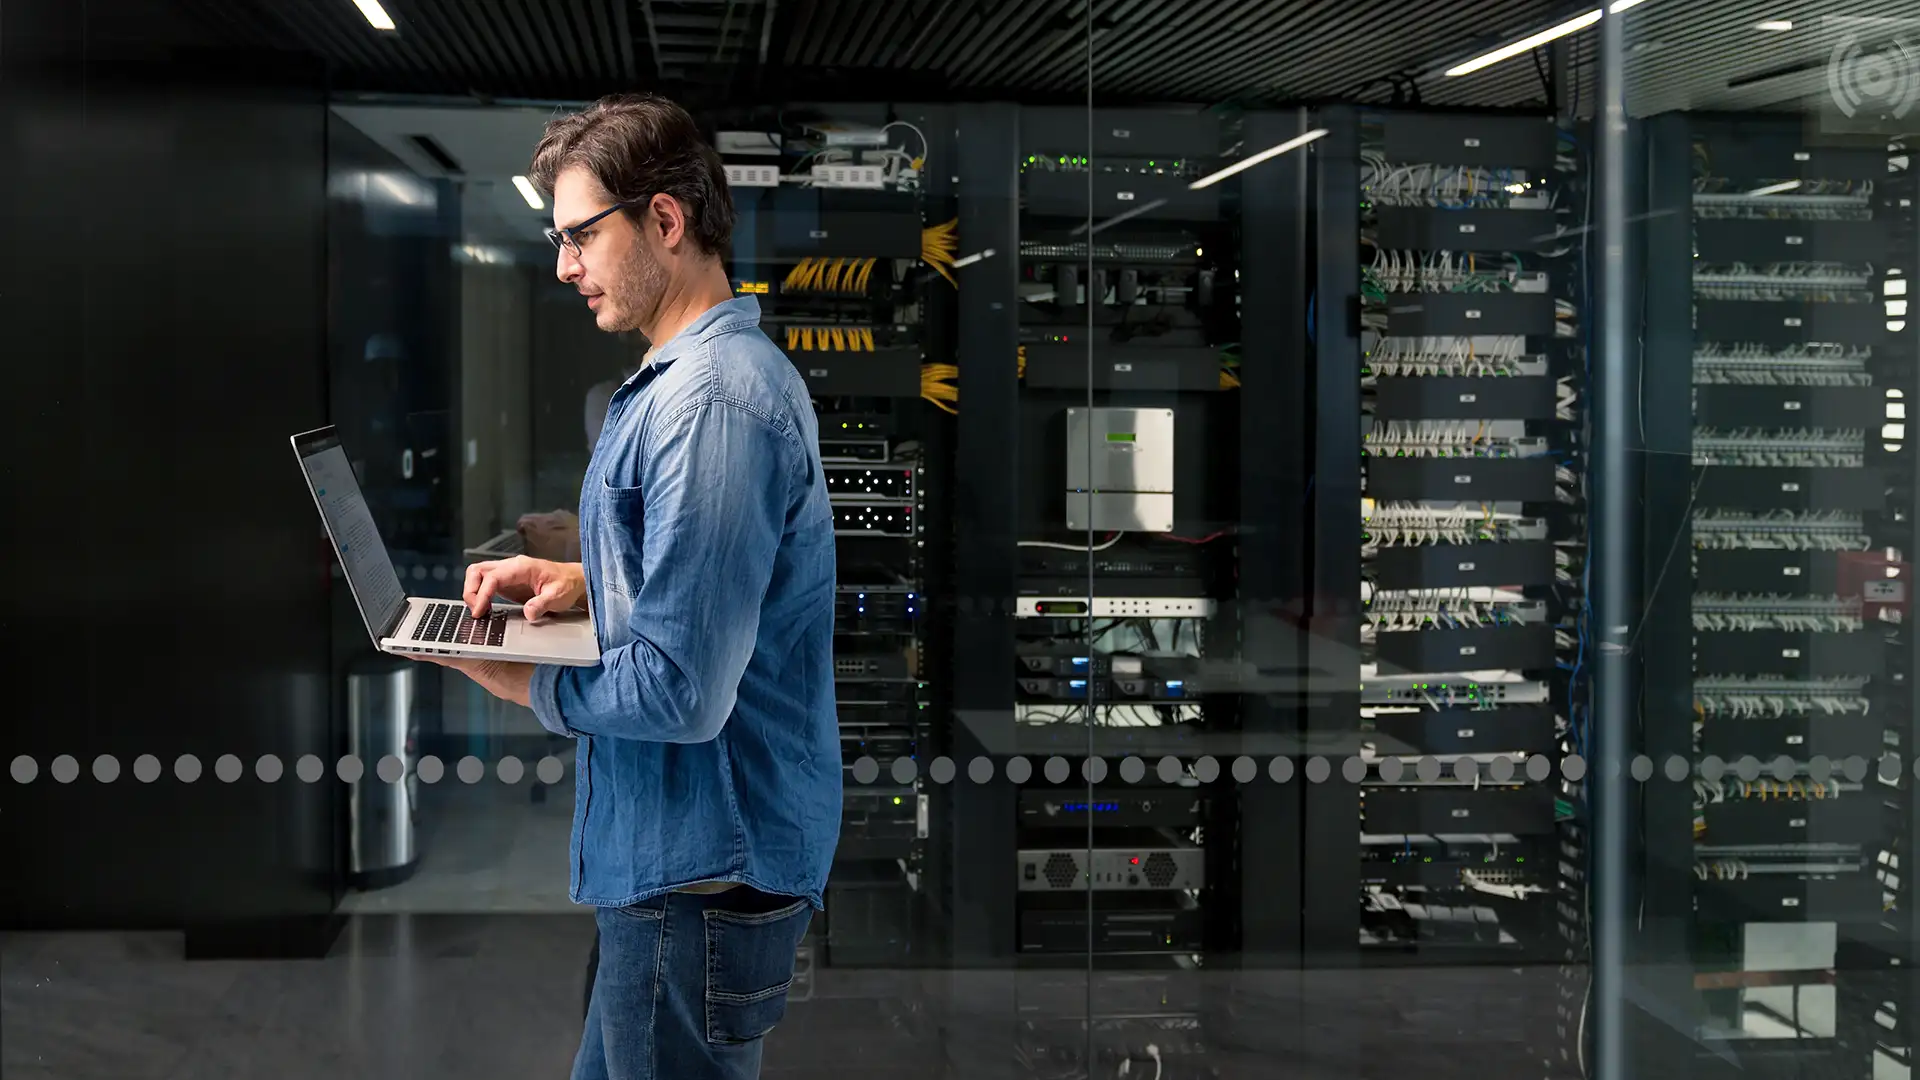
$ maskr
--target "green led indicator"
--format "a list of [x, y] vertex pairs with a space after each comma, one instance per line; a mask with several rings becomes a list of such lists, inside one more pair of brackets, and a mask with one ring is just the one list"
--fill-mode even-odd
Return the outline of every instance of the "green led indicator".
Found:
[[1059, 164], [1067, 164], [1068, 159], [1064, 156], [1059, 158]]

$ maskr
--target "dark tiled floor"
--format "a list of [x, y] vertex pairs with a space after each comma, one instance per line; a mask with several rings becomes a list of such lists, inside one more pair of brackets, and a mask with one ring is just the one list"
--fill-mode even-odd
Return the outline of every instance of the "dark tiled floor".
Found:
[[[179, 940], [163, 935], [16, 935], [0, 944], [0, 1074], [11, 1080], [337, 1080], [564, 1079], [578, 1038], [581, 982], [593, 926], [585, 915], [359, 916], [325, 961], [182, 961]], [[1173, 1021], [1133, 1020], [1128, 1032], [1096, 1035], [1099, 1044], [1161, 1047], [1167, 1058], [1160, 1080], [1200, 1076], [1343, 1080], [1422, 1073], [1422, 1080], [1542, 1075], [1526, 1041], [1550, 1023], [1551, 970], [1480, 969], [1189, 976], [1207, 1017], [1198, 1031]], [[1117, 1051], [1101, 1049], [1088, 1069], [1078, 1021], [1046, 1021], [1086, 1000], [1085, 977], [987, 972], [846, 971], [823, 968], [768, 1041], [767, 1080], [1120, 1077], [1153, 1080], [1152, 1065], [1140, 1057], [1122, 1075]], [[1096, 1012], [1141, 1009], [1122, 981], [1095, 983]], [[1173, 1056], [1182, 1046], [1204, 1046], [1200, 1059]]]

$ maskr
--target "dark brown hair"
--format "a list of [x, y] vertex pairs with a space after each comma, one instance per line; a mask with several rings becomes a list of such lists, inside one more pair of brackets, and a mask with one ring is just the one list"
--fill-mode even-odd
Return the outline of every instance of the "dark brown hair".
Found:
[[534, 153], [529, 179], [550, 198], [558, 174], [575, 166], [585, 168], [616, 201], [644, 204], [658, 193], [669, 194], [681, 204], [687, 233], [699, 249], [707, 254], [724, 256], [730, 244], [735, 214], [720, 157], [703, 138], [690, 113], [672, 101], [653, 95], [608, 96], [582, 111], [549, 122]]

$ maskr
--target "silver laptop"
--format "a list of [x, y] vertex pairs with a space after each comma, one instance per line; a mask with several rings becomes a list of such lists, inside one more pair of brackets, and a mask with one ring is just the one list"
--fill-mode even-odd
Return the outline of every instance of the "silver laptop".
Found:
[[467, 557], [482, 560], [503, 560], [526, 554], [525, 538], [517, 529], [500, 532], [482, 543], [465, 549], [464, 553]]
[[574, 666], [594, 666], [602, 659], [590, 616], [584, 613], [550, 616], [535, 624], [525, 619], [518, 605], [495, 603], [486, 618], [472, 619], [463, 601], [407, 597], [333, 427], [293, 436], [291, 441], [353, 595], [376, 646], [383, 652], [406, 655], [438, 654]]

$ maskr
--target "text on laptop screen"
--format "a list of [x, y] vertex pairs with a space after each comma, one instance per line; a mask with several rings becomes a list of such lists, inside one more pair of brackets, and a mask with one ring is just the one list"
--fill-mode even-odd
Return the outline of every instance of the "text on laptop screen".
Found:
[[406, 594], [372, 516], [365, 503], [345, 450], [335, 442], [302, 457], [302, 465], [324, 518], [352, 592], [376, 643], [393, 628], [406, 604]]

